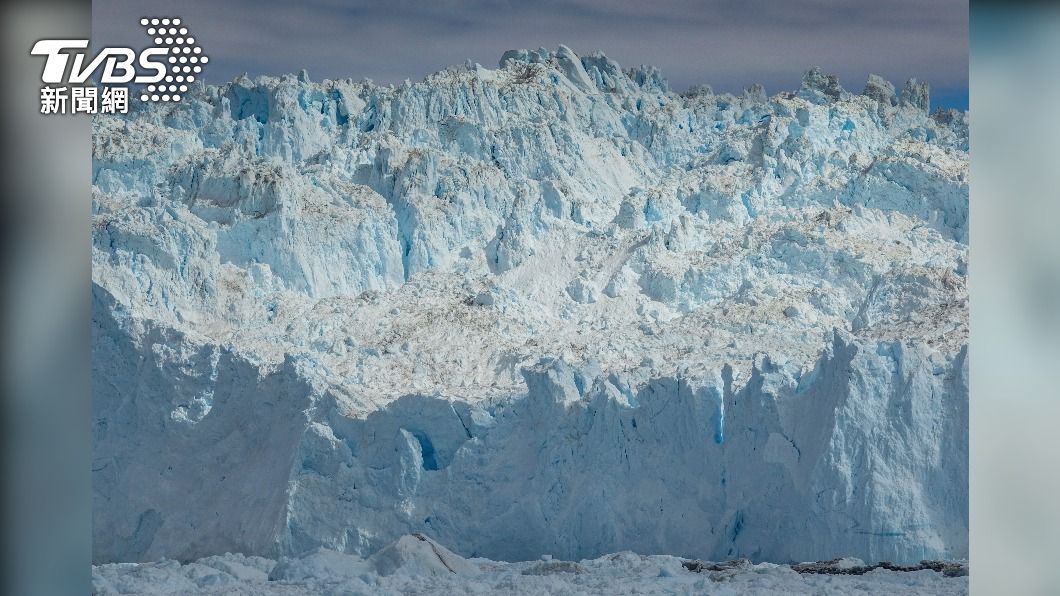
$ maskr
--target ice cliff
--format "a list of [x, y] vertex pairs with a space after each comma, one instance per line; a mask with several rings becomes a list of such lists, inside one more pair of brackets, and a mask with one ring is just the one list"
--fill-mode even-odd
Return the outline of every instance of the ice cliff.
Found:
[[967, 356], [968, 122], [965, 112], [930, 112], [927, 85], [910, 80], [901, 91], [876, 75], [857, 93], [813, 68], [798, 90], [768, 97], [758, 85], [740, 95], [714, 94], [705, 85], [678, 95], [651, 66], [625, 70], [602, 54], [581, 56], [564, 48], [505, 52], [498, 69], [458, 66], [401, 86], [289, 76], [194, 87], [179, 104], [136, 104], [129, 115], [95, 119], [93, 177], [94, 558], [97, 562], [193, 559], [230, 552], [277, 558], [323, 548], [367, 557], [404, 534], [423, 533], [465, 557], [528, 561], [546, 553], [573, 560], [621, 550], [712, 559], [817, 560], [843, 556], [899, 561], [967, 557]]

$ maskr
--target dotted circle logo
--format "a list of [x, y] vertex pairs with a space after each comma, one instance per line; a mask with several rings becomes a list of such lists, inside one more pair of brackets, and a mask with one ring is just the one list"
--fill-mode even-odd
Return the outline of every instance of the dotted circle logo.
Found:
[[146, 33], [153, 41], [154, 46], [168, 49], [167, 68], [163, 80], [146, 86], [139, 98], [143, 101], [177, 102], [188, 89], [189, 84], [195, 81], [202, 68], [210, 60], [179, 18], [146, 17], [140, 20], [140, 25], [146, 29]]

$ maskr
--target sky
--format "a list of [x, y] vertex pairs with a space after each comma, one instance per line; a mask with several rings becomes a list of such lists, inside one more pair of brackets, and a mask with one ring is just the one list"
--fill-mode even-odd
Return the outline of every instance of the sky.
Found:
[[94, 0], [93, 5], [93, 44], [142, 47], [150, 43], [138, 22], [141, 17], [180, 17], [211, 59], [201, 78], [210, 83], [225, 82], [247, 71], [250, 75], [294, 73], [306, 68], [312, 80], [349, 78], [399, 84], [469, 60], [494, 69], [502, 53], [508, 49], [568, 46], [581, 55], [599, 50], [625, 67], [646, 63], [659, 67], [677, 92], [704, 82], [718, 91], [737, 92], [755, 83], [763, 84], [769, 94], [797, 88], [803, 72], [813, 65], [838, 76], [846, 89], [859, 93], [869, 73], [882, 75], [900, 87], [911, 76], [931, 83], [933, 106], [968, 108], [968, 4], [966, 0], [478, 0], [379, 0], [229, 0]]

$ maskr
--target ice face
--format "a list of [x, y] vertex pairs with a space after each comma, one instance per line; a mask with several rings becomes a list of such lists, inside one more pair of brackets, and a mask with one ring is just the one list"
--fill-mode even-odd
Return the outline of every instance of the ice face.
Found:
[[735, 97], [699, 89], [679, 96], [650, 66], [625, 71], [602, 53], [582, 58], [562, 48], [506, 52], [497, 71], [470, 64], [397, 87], [290, 76], [195, 87], [179, 105], [142, 105], [125, 117], [98, 117], [94, 125], [93, 264], [94, 560], [190, 559], [227, 552], [279, 557], [322, 547], [366, 557], [405, 534], [423, 532], [462, 555], [524, 561], [548, 552], [571, 560], [624, 550], [714, 559], [813, 560], [842, 556], [899, 561], [967, 557], [967, 115], [928, 112], [928, 86], [911, 80], [900, 94], [876, 76], [855, 96], [817, 69], [809, 70], [799, 91], [766, 97], [761, 87]]

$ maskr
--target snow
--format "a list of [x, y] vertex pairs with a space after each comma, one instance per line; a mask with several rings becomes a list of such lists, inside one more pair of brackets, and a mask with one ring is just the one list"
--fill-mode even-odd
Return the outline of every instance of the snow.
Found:
[[378, 573], [371, 564], [379, 555], [366, 561], [354, 555], [322, 550], [297, 558], [276, 562], [260, 559], [255, 561], [256, 566], [275, 566], [267, 578], [262, 574], [237, 576], [230, 573], [227, 566], [242, 566], [243, 556], [230, 554], [185, 564], [170, 560], [141, 564], [107, 564], [93, 567], [93, 584], [96, 595], [177, 593], [281, 595], [308, 594], [587, 594], [614, 595], [629, 594], [705, 594], [728, 595], [755, 593], [794, 594], [968, 594], [968, 577], [950, 577], [932, 570], [904, 572], [875, 569], [861, 575], [796, 573], [791, 566], [740, 561], [708, 565], [715, 570], [689, 571], [681, 559], [665, 555], [645, 556], [626, 551], [580, 562], [551, 560], [509, 563], [480, 559], [467, 560], [448, 554], [459, 566], [455, 572], [439, 566], [439, 558], [432, 550], [406, 546], [430, 544], [412, 536], [404, 536], [383, 551], [405, 550], [405, 567], [394, 573]]
[[[676, 95], [654, 67], [625, 70], [602, 54], [580, 57], [563, 48], [506, 52], [499, 68], [454, 67], [397, 88], [347, 80], [312, 82], [305, 76], [242, 78], [221, 86], [196, 85], [179, 104], [135, 106], [130, 115], [95, 119], [93, 177], [94, 561], [100, 563], [201, 559], [229, 552], [280, 560], [326, 551], [366, 560], [403, 536], [421, 533], [468, 560], [538, 561], [543, 553], [587, 567], [587, 574], [524, 576], [521, 562], [501, 565], [489, 581], [531, 591], [550, 582], [607, 582], [617, 573], [598, 557], [622, 551], [700, 558], [787, 562], [853, 557], [902, 563], [967, 557], [967, 114], [930, 113], [927, 85], [911, 81], [900, 94], [876, 76], [858, 96], [818, 69], [808, 72], [800, 89], [767, 97], [759, 87], [737, 97], [702, 89]], [[226, 573], [164, 563], [96, 569], [109, 582], [163, 574], [181, 585]], [[767, 565], [744, 574], [748, 589], [790, 580], [811, 591], [854, 579], [806, 578]], [[395, 569], [417, 560], [425, 546], [411, 541], [388, 555]], [[323, 553], [316, 562], [330, 578], [346, 563]], [[640, 558], [636, 582], [660, 574]]]
[[379, 575], [387, 576], [397, 573], [416, 575], [472, 574], [478, 571], [474, 566], [423, 534], [414, 534], [401, 537], [393, 544], [379, 551], [369, 559], [369, 563]]

